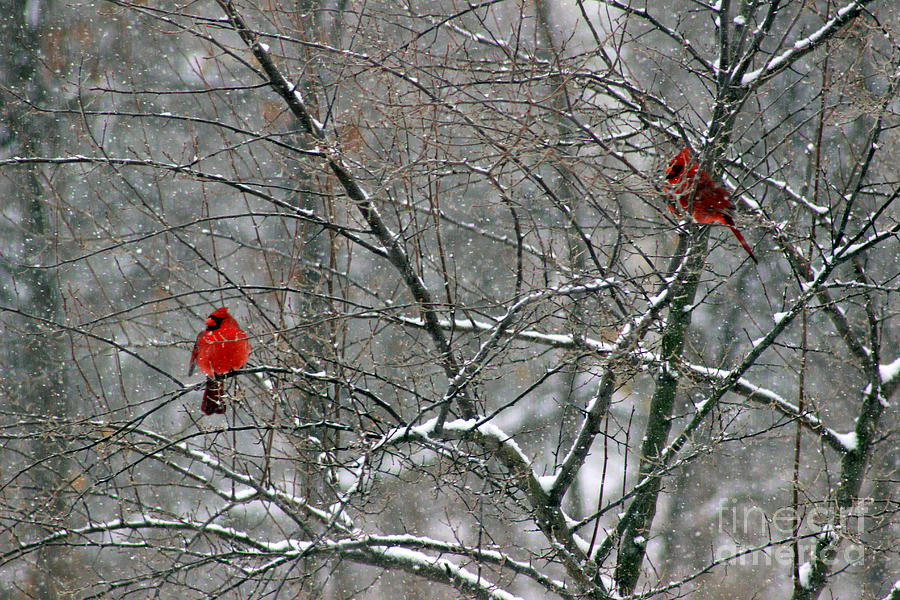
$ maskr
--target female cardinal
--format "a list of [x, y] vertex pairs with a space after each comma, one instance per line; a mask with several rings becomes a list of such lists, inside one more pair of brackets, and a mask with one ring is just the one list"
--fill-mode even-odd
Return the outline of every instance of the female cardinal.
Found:
[[224, 393], [224, 383], [219, 376], [240, 368], [246, 364], [250, 348], [246, 333], [240, 329], [235, 319], [230, 316], [226, 307], [221, 307], [212, 312], [206, 320], [206, 329], [199, 333], [191, 354], [188, 375], [192, 375], [195, 365], [208, 377], [201, 407], [202, 412], [207, 415], [225, 414], [225, 406], [222, 400]]
[[[687, 208], [693, 195], [692, 216], [697, 223], [706, 224], [718, 222], [727, 226], [756, 264], [757, 260], [740, 232], [736, 229], [732, 214], [732, 205], [725, 189], [714, 182], [707, 172], [699, 169], [699, 164], [690, 158], [690, 150], [686, 147], [671, 160], [665, 172], [667, 196], [678, 200], [683, 208]], [[669, 204], [669, 209], [676, 213], [676, 208]]]

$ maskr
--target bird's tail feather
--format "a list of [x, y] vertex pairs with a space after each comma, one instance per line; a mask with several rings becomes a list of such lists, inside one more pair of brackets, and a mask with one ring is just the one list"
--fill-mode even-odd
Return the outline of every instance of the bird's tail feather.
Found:
[[205, 415], [222, 414], [226, 413], [226, 407], [223, 400], [224, 394], [224, 381], [216, 378], [209, 378], [207, 380], [202, 402], [201, 406], [201, 410]]

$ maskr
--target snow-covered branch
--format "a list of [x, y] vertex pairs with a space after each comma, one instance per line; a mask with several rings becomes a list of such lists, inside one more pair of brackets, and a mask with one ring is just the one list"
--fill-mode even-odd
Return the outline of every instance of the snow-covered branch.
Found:
[[[818, 417], [806, 410], [801, 412], [798, 407], [773, 390], [752, 381], [744, 375], [735, 380], [731, 391], [765, 407], [773, 408], [788, 418], [798, 420], [813, 433], [821, 437], [823, 441], [834, 450], [842, 453], [848, 450], [847, 444], [852, 432], [840, 433], [828, 426]], [[562, 334], [545, 333], [529, 329], [504, 332], [510, 337], [523, 342], [535, 343], [555, 348], [595, 353], [598, 360], [603, 360], [613, 352], [615, 344], [594, 338]], [[683, 362], [678, 367], [697, 379], [715, 387], [730, 378], [730, 371], [695, 363]], [[458, 318], [453, 321], [442, 319], [439, 324], [448, 331], [484, 333], [495, 331], [495, 326], [490, 322]], [[659, 353], [638, 345], [623, 358], [643, 369], [658, 368], [662, 360]], [[886, 389], [893, 389], [900, 385], [900, 358], [893, 363], [881, 366]], [[396, 316], [390, 318], [411, 327], [423, 327], [423, 322], [419, 319]], [[377, 318], [386, 318], [379, 314]]]
[[859, 16], [865, 11], [865, 7], [872, 0], [853, 0], [837, 10], [836, 14], [814, 32], [794, 42], [792, 47], [775, 56], [768, 59], [764, 65], [758, 69], [743, 74], [740, 81], [740, 85], [747, 88], [754, 88], [758, 87], [792, 65], [799, 59], [818, 48], [826, 41], [831, 38], [840, 30]]
[[608, 355], [594, 395], [586, 407], [585, 414], [574, 440], [562, 461], [554, 479], [551, 491], [551, 499], [557, 503], [561, 502], [587, 457], [594, 439], [599, 432], [599, 424], [608, 411], [615, 389], [618, 361], [629, 357], [661, 313], [673, 300], [676, 294], [680, 293], [688, 272], [688, 261], [684, 260], [654, 297], [650, 299], [648, 308], [642, 313], [636, 316], [622, 328]]
[[[247, 575], [258, 575], [261, 570], [269, 570], [282, 564], [307, 556], [330, 555], [347, 560], [380, 567], [398, 567], [416, 576], [451, 585], [465, 593], [488, 600], [513, 600], [518, 597], [491, 582], [485, 575], [474, 573], [443, 556], [453, 554], [485, 562], [530, 578], [553, 593], [565, 598], [575, 597], [567, 590], [565, 583], [551, 579], [529, 564], [512, 558], [496, 551], [447, 543], [419, 536], [404, 535], [362, 536], [338, 540], [322, 538], [311, 541], [290, 538], [274, 541], [256, 537], [247, 532], [209, 522], [163, 519], [148, 515], [99, 522], [76, 528], [59, 530], [30, 542], [20, 542], [0, 555], [0, 565], [38, 550], [48, 544], [130, 548], [148, 547], [141, 533], [149, 530], [186, 531], [207, 535], [241, 548], [242, 563], [251, 560], [259, 561], [261, 566], [251, 567], [236, 564], [233, 568]], [[422, 551], [435, 552], [437, 557]]]
[[494, 425], [478, 419], [458, 420], [444, 423], [441, 429], [437, 430], [438, 418], [414, 427], [399, 428], [388, 433], [376, 447], [415, 441], [421, 442], [432, 438], [466, 440], [474, 443], [497, 458], [504, 466], [519, 490], [525, 494], [533, 511], [536, 523], [551, 543], [559, 545], [559, 550], [570, 573], [579, 584], [579, 588], [593, 597], [604, 598], [607, 592], [597, 581], [592, 581], [587, 575], [585, 569], [587, 565], [586, 544], [573, 533], [568, 526], [571, 521], [551, 497], [551, 479], [537, 477], [532, 466], [532, 459], [525, 454], [513, 438]]

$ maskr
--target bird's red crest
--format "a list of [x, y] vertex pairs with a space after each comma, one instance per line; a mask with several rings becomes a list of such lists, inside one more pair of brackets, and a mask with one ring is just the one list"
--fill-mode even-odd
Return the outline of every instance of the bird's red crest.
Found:
[[670, 166], [675, 164], [686, 165], [690, 160], [690, 148], [684, 148], [669, 162]]
[[227, 307], [221, 307], [212, 312], [209, 316], [214, 317], [222, 318], [223, 319], [229, 315]]
[[206, 320], [206, 324], [208, 328], [217, 328], [225, 321], [230, 318], [227, 307], [221, 307], [211, 313]]

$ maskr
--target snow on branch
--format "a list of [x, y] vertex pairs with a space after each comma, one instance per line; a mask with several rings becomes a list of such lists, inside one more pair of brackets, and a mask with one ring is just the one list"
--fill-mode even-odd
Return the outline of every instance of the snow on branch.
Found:
[[[809, 430], [819, 436], [836, 452], [846, 452], [848, 448], [841, 439], [842, 434], [828, 427], [817, 416], [805, 411], [801, 413], [798, 407], [773, 390], [759, 385], [742, 376], [736, 379], [731, 389], [734, 393], [742, 395], [753, 402], [773, 408], [789, 418], [798, 420]], [[505, 331], [508, 336], [517, 340], [541, 344], [550, 347], [573, 350], [590, 351], [600, 357], [608, 356], [616, 345], [597, 339], [569, 334], [552, 334], [529, 330]], [[683, 362], [680, 367], [711, 385], [717, 385], [729, 377], [730, 371], [695, 363]], [[454, 320], [442, 319], [439, 325], [447, 330], [478, 333], [494, 331], [494, 324], [484, 321], [458, 318]], [[627, 358], [635, 364], [647, 367], [657, 366], [662, 363], [661, 355], [638, 345], [628, 353]], [[884, 385], [900, 383], [900, 358], [889, 365], [882, 366]], [[408, 326], [420, 328], [424, 326], [421, 319], [399, 316], [389, 317]], [[385, 318], [381, 313], [372, 318]]]
[[584, 284], [576, 284], [556, 286], [527, 295], [512, 304], [507, 310], [506, 314], [499, 318], [493, 327], [490, 337], [484, 342], [472, 358], [468, 361], [451, 381], [446, 395], [443, 401], [447, 402], [463, 387], [482, 369], [489, 355], [512, 326], [519, 314], [530, 305], [558, 296], [592, 293], [602, 290], [616, 287], [615, 283], [606, 279], [599, 278]]
[[220, 497], [230, 502], [240, 503], [259, 498], [270, 502], [289, 515], [301, 514], [313, 518], [322, 523], [327, 523], [349, 533], [354, 530], [352, 522], [342, 511], [338, 516], [332, 511], [322, 510], [310, 504], [305, 498], [290, 494], [272, 485], [264, 485], [246, 473], [236, 471], [226, 465], [215, 456], [192, 447], [185, 442], [172, 443], [170, 439], [147, 429], [136, 428], [133, 433], [145, 436], [161, 444], [166, 451], [177, 453], [209, 468], [234, 483], [244, 486], [243, 489], [231, 489], [214, 485], [211, 480], [172, 462], [164, 459], [159, 451], [146, 455], [166, 464], [170, 467], [202, 484]]
[[900, 580], [897, 580], [890, 591], [882, 600], [900, 600]]
[[[418, 549], [437, 551], [440, 555], [451, 554], [473, 557], [526, 576], [536, 581], [549, 591], [567, 597], [573, 597], [567, 590], [565, 583], [548, 578], [529, 564], [514, 560], [500, 552], [451, 544], [428, 538], [408, 535], [386, 536], [368, 536], [336, 540], [326, 538], [310, 541], [289, 538], [273, 541], [256, 538], [246, 532], [234, 528], [201, 521], [162, 519], [147, 514], [125, 519], [118, 518], [77, 528], [61, 529], [33, 541], [19, 544], [0, 554], [0, 564], [33, 552], [49, 544], [79, 543], [83, 545], [130, 548], [147, 546], [144, 540], [132, 542], [127, 539], [128, 535], [146, 530], [161, 529], [172, 531], [189, 531], [211, 535], [243, 548], [242, 555], [245, 559], [276, 557], [255, 569], [235, 568], [252, 575], [303, 556], [319, 554], [330, 554], [374, 566], [395, 566], [421, 577], [450, 584], [460, 590], [488, 600], [513, 600], [517, 597], [492, 583], [482, 573], [473, 573], [446, 558], [432, 556]], [[84, 541], [97, 535], [100, 539]]]
[[[495, 425], [483, 419], [459, 419], [446, 422], [438, 430], [439, 418], [433, 418], [420, 425], [397, 428], [387, 433], [375, 446], [373, 450], [388, 444], [393, 445], [414, 441], [431, 444], [433, 440], [465, 440], [475, 444], [495, 457], [506, 469], [515, 484], [526, 496], [533, 511], [533, 518], [543, 533], [559, 553], [569, 572], [582, 590], [597, 590], [603, 586], [588, 577], [585, 570], [587, 562], [586, 543], [571, 531], [569, 525], [572, 521], [549, 494], [545, 479], [536, 476], [532, 467], [532, 460], [520, 447], [511, 436]], [[599, 589], [601, 594], [606, 594], [605, 590]]]
[[[509, 462], [514, 463], [516, 467], [515, 471], [521, 474], [526, 470], [531, 473], [532, 460], [524, 452], [511, 436], [507, 434], [494, 424], [486, 423], [476, 418], [470, 419], [459, 419], [444, 423], [439, 434], [436, 427], [438, 422], [438, 418], [433, 418], [417, 426], [399, 427], [387, 432], [372, 449], [376, 450], [384, 446], [415, 441], [436, 441], [440, 439], [471, 439], [476, 437], [480, 440], [482, 445], [488, 446], [494, 450], [504, 448], [503, 455]], [[535, 477], [532, 472], [530, 477]]]
[[896, 385], [900, 377], [900, 356], [892, 362], [885, 364], [879, 366], [879, 371], [883, 386]]
[[30, 542], [21, 542], [0, 555], [0, 563], [37, 550], [49, 544], [61, 544], [69, 540], [74, 544], [76, 540], [102, 533], [100, 540], [87, 542], [91, 545], [100, 546], [142, 547], [146, 545], [144, 541], [132, 542], [118, 536], [123, 532], [135, 532], [151, 529], [182, 530], [208, 533], [241, 545], [266, 553], [282, 553], [289, 552], [295, 555], [304, 550], [308, 543], [295, 540], [274, 543], [257, 540], [245, 532], [211, 523], [182, 520], [170, 520], [157, 518], [149, 515], [143, 515], [127, 519], [118, 518], [103, 522], [89, 524], [78, 528], [60, 529]]
[[872, 0], [854, 0], [838, 10], [835, 16], [827, 21], [823, 26], [804, 38], [795, 41], [792, 47], [767, 61], [763, 67], [745, 74], [741, 78], [740, 85], [748, 88], [757, 87], [783, 71], [800, 58], [813, 50], [862, 13], [865, 6]]
[[868, 238], [862, 241], [857, 241], [868, 228], [862, 228], [860, 232], [846, 244], [842, 246], [834, 248], [832, 252], [833, 257], [832, 260], [837, 263], [842, 263], [886, 240], [895, 238], [900, 231], [900, 223], [893, 224], [893, 226], [878, 233], [873, 234]]
[[560, 502], [586, 459], [593, 442], [599, 431], [599, 424], [609, 408], [615, 388], [617, 361], [629, 358], [661, 311], [670, 304], [675, 296], [681, 289], [689, 270], [687, 266], [689, 260], [683, 260], [671, 277], [667, 278], [661, 290], [649, 300], [648, 308], [623, 326], [608, 355], [595, 393], [585, 409], [585, 416], [580, 425], [578, 431], [555, 476], [550, 496], [554, 503]]
[[[536, 343], [550, 347], [565, 349], [578, 349], [591, 351], [600, 355], [613, 351], [613, 345], [598, 339], [584, 338], [570, 334], [552, 334], [529, 329], [525, 330], [505, 330], [505, 335], [517, 340]], [[494, 331], [495, 325], [489, 322], [461, 317], [453, 319], [442, 319], [438, 322], [442, 328], [459, 332], [486, 333]], [[388, 317], [398, 322], [411, 327], [421, 328], [425, 325], [422, 319], [401, 316]], [[384, 315], [380, 313], [370, 313], [359, 316], [383, 319]]]
[[[753, 384], [743, 378], [739, 378], [732, 389], [733, 392], [741, 394], [757, 403], [773, 408], [789, 418], [798, 420], [808, 429], [818, 435], [833, 449], [842, 453], [851, 451], [855, 448], [850, 444], [852, 432], [845, 434], [841, 434], [828, 427], [816, 416], [806, 411], [800, 411], [799, 407], [775, 392]], [[705, 370], [707, 374], [711, 370], [696, 366], [691, 366], [693, 371], [701, 375]], [[723, 374], [719, 373], [712, 381], [723, 379]]]
[[400, 568], [408, 572], [433, 580], [445, 582], [464, 592], [486, 600], [520, 600], [518, 596], [513, 595], [492, 583], [481, 573], [474, 573], [445, 558], [434, 557], [418, 551], [394, 547], [385, 548], [370, 548], [367, 553], [371, 555], [373, 564], [384, 566], [391, 566]]
[[472, 547], [460, 544], [453, 544], [427, 537], [404, 534], [400, 535], [371, 535], [352, 542], [347, 542], [342, 545], [348, 548], [357, 546], [391, 548], [402, 548], [408, 551], [412, 549], [433, 551], [443, 555], [453, 554], [477, 559], [481, 561], [511, 570], [534, 580], [547, 590], [565, 597], [573, 597], [565, 582], [549, 578], [528, 562], [515, 560], [510, 556], [499, 551], [477, 547]]

